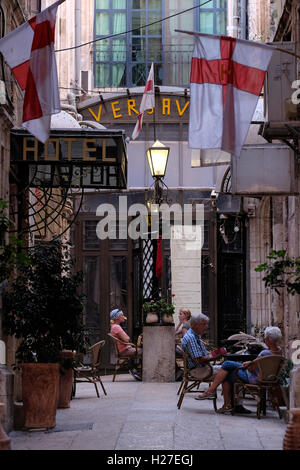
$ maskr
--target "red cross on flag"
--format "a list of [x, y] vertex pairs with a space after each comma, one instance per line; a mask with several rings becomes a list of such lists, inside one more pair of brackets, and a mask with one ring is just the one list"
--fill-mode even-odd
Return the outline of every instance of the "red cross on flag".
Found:
[[24, 95], [22, 126], [25, 128], [39, 140], [44, 143], [49, 138], [51, 122], [51, 115], [59, 113], [61, 109], [60, 104], [56, 63], [54, 48], [54, 36], [57, 8], [64, 0], [59, 0], [28, 21], [17, 28], [0, 40], [0, 51], [3, 55], [5, 60], [10, 67]]
[[155, 103], [154, 82], [154, 67], [153, 63], [152, 63], [147, 81], [145, 87], [144, 92], [140, 106], [137, 123], [132, 134], [132, 139], [135, 140], [138, 136], [142, 128], [143, 116], [145, 111], [151, 109], [155, 107]]
[[248, 132], [264, 82], [266, 72], [274, 50], [271, 46], [224, 36], [217, 36], [195, 33], [195, 44], [191, 67], [190, 88], [191, 101], [190, 106], [189, 135], [189, 147], [204, 149], [221, 149], [231, 154], [239, 155]]

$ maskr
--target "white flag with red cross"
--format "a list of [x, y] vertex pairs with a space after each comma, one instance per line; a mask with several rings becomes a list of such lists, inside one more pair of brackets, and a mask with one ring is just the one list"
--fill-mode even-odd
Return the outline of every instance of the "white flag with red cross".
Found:
[[60, 104], [56, 60], [54, 49], [54, 37], [57, 7], [66, 0], [59, 0], [8, 34], [0, 40], [0, 50], [5, 60], [10, 67], [24, 95], [22, 126], [25, 128], [39, 140], [44, 143], [49, 138], [51, 122], [51, 115], [59, 113], [61, 109]]
[[250, 126], [264, 82], [266, 72], [274, 50], [271, 46], [224, 36], [217, 36], [195, 33], [195, 44], [191, 67], [190, 90], [189, 148], [220, 149], [229, 153], [239, 156]]
[[155, 103], [154, 80], [154, 67], [153, 63], [152, 63], [147, 81], [145, 87], [143, 96], [141, 102], [139, 111], [138, 118], [136, 125], [132, 134], [132, 139], [135, 140], [138, 136], [142, 128], [143, 116], [145, 111], [151, 109], [155, 107]]

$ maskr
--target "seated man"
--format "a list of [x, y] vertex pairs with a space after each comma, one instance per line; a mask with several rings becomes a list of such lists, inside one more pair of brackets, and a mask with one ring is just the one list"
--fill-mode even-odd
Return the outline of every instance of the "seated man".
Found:
[[[209, 354], [202, 340], [201, 339], [201, 335], [207, 330], [209, 318], [205, 314], [200, 313], [200, 314], [192, 316], [190, 320], [190, 327], [182, 339], [181, 344], [182, 348], [189, 356], [187, 360], [187, 367], [190, 369], [201, 367], [207, 364], [211, 361], [214, 361], [223, 356], [220, 354], [212, 356], [214, 355]], [[216, 374], [220, 367], [221, 366], [213, 366], [213, 375]]]
[[[126, 319], [122, 310], [120, 309], [115, 309], [110, 312], [110, 319], [111, 327], [110, 334], [116, 338], [126, 343], [130, 343], [130, 338], [123, 329], [120, 325], [120, 323], [124, 322]], [[137, 380], [141, 381], [142, 379], [139, 373], [135, 368], [134, 357], [138, 357], [142, 355], [142, 348], [136, 348], [130, 345], [122, 344], [121, 342], [117, 342], [117, 346], [118, 352], [120, 357], [124, 356], [128, 357], [129, 356], [133, 358], [133, 359], [128, 361], [129, 369], [129, 373]]]

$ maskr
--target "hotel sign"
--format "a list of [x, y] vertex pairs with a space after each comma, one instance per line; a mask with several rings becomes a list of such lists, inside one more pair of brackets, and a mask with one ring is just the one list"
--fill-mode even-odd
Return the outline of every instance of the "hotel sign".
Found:
[[124, 140], [125, 136], [123, 130], [106, 130], [66, 129], [52, 130], [48, 140], [44, 145], [22, 129], [11, 129], [11, 165], [17, 168], [17, 172], [23, 183], [32, 187], [73, 187], [103, 189], [125, 189], [127, 182], [127, 163], [126, 148]]
[[[140, 102], [142, 98], [142, 94], [138, 95], [127, 96], [117, 96], [103, 101], [99, 100], [90, 105], [86, 105], [84, 101], [77, 106], [84, 119], [95, 121], [102, 124], [121, 122], [135, 122], [139, 113]], [[162, 94], [156, 96], [155, 113], [155, 118], [157, 122], [176, 121], [188, 122], [189, 116], [189, 110], [190, 104], [189, 97], [184, 95], [169, 95]], [[144, 122], [153, 122], [153, 118], [154, 108], [147, 110], [144, 115]]]

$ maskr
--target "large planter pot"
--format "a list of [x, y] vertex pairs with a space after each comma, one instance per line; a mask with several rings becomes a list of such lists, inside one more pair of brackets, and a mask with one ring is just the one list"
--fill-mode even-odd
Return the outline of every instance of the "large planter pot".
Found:
[[159, 319], [158, 314], [154, 312], [148, 312], [146, 316], [146, 320], [145, 320], [147, 324], [158, 323]]
[[170, 315], [164, 314], [163, 313], [162, 318], [163, 323], [172, 324], [173, 324], [173, 315]]
[[7, 435], [1, 424], [2, 419], [2, 415], [4, 411], [4, 404], [0, 403], [0, 450], [11, 450], [11, 440]]
[[59, 386], [59, 364], [30, 363], [22, 365], [22, 389], [24, 412], [24, 427], [29, 429], [48, 428], [53, 428], [56, 424], [56, 412], [58, 400]]
[[69, 408], [71, 399], [72, 389], [74, 377], [74, 372], [72, 368], [71, 369], [67, 369], [61, 368], [60, 373], [59, 385], [59, 389], [58, 408]]
[[[59, 387], [58, 408], [69, 408], [70, 406], [72, 392], [72, 388], [74, 379], [74, 372], [72, 367], [66, 368], [61, 366], [60, 369]], [[60, 353], [62, 358], [63, 359], [72, 361], [75, 355], [74, 351], [65, 350]]]
[[300, 408], [294, 408], [290, 410], [291, 419], [286, 429], [286, 430], [283, 442], [283, 449], [286, 450], [300, 450]]

